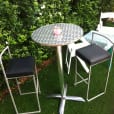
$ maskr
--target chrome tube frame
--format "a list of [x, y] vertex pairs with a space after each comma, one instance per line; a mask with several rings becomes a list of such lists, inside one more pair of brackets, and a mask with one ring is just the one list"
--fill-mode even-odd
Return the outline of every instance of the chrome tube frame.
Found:
[[[8, 88], [8, 90], [10, 94], [11, 99], [15, 110], [16, 114], [29, 114], [40, 113], [41, 111], [40, 102], [39, 101], [38, 90], [39, 86], [39, 82], [38, 79], [36, 83], [35, 75], [32, 75], [35, 89], [35, 92], [23, 93], [21, 91], [18, 80], [17, 79], [18, 78], [20, 77], [11, 78], [7, 78], [5, 71], [5, 70], [2, 60], [2, 56], [5, 52], [6, 51], [8, 50], [8, 52], [11, 59], [11, 54], [9, 48], [9, 46], [5, 46], [7, 47], [1, 52], [0, 57], [0, 64], [2, 69], [6, 84]], [[16, 79], [16, 80], [20, 95], [31, 94], [36, 93], [37, 102], [38, 108], [38, 110], [30, 112], [26, 112], [22, 113], [19, 112], [17, 106], [16, 105], [16, 101], [15, 103], [14, 97], [11, 90], [9, 83], [9, 81], [7, 81], [12, 79]], [[27, 76], [25, 77], [29, 77], [31, 76]], [[36, 78], [38, 78], [37, 76]]]
[[[108, 69], [107, 77], [106, 78], [106, 82], [104, 88], [104, 90], [100, 93], [93, 97], [89, 98], [89, 92], [90, 88], [91, 76], [92, 73], [91, 72], [92, 67], [93, 67], [98, 64], [102, 63], [109, 60], [109, 59], [101, 61], [99, 63], [92, 65], [89, 66], [89, 72], [88, 77], [84, 79], [82, 75], [81, 76], [77, 69], [77, 61], [78, 59], [76, 55], [76, 59], [75, 74], [75, 78], [74, 85], [77, 85], [82, 82], [86, 82], [84, 83], [87, 84], [87, 88], [86, 99], [88, 102], [93, 100], [101, 96], [106, 93], [107, 86], [109, 78], [109, 76], [111, 68], [113, 56], [114, 47], [114, 43], [109, 39], [105, 36], [99, 33], [94, 33], [93, 31], [92, 40], [93, 42], [93, 38], [94, 34], [97, 34], [104, 37], [109, 41], [112, 43], [112, 50], [113, 50], [111, 54], [111, 57]], [[78, 81], [77, 79], [77, 76], [79, 76], [81, 80], [82, 81]]]
[[[66, 58], [65, 62], [68, 70], [67, 72], [69, 75], [70, 71], [71, 63], [71, 58], [72, 58], [70, 53], [72, 52], [69, 52], [69, 50], [67, 46], [66, 53]], [[69, 60], [68, 62], [68, 55], [70, 55]]]

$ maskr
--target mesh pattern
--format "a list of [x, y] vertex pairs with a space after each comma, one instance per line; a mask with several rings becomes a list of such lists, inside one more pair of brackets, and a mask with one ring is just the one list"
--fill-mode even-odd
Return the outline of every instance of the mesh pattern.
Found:
[[[74, 42], [80, 39], [83, 34], [83, 32], [82, 28], [76, 25], [72, 24], [60, 23], [56, 23], [58, 24], [52, 24], [44, 26], [41, 27], [36, 30], [32, 33], [32, 38], [34, 41], [43, 45], [48, 45], [52, 46], [61, 45], [66, 45], [70, 43]], [[57, 26], [61, 28], [62, 30], [61, 34], [57, 36], [54, 35], [53, 31], [55, 26]]]

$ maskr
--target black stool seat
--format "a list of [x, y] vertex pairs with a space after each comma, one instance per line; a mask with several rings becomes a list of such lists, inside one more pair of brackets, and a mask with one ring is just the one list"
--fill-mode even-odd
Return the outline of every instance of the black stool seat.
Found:
[[104, 60], [111, 58], [111, 57], [110, 53], [106, 51], [100, 47], [95, 44], [91, 44], [91, 45], [81, 48], [77, 50], [76, 51], [76, 55], [79, 56], [79, 57], [90, 65], [92, 65]]
[[15, 77], [17, 77], [29, 75], [33, 75], [34, 73], [35, 63], [35, 59], [31, 56], [27, 56], [29, 57], [18, 58], [14, 58], [9, 61], [8, 66], [6, 70], [6, 74], [8, 78]]

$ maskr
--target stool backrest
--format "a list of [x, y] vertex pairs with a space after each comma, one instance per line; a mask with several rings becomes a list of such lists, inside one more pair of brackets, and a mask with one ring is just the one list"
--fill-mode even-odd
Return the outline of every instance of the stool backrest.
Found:
[[12, 58], [11, 53], [9, 47], [10, 46], [6, 46], [2, 51], [0, 54], [0, 63], [2, 71], [5, 77], [6, 77], [5, 68], [4, 67], [3, 60], [3, 56], [7, 51], [8, 53], [9, 58]]
[[114, 43], [113, 42], [108, 36], [103, 34], [99, 32], [92, 32], [92, 36], [91, 43], [94, 43], [98, 45], [103, 48], [102, 45], [98, 44], [97, 44], [97, 40], [98, 42], [101, 41], [102, 43], [103, 44], [103, 43], [106, 44], [110, 44], [110, 47], [113, 47]]
[[[95, 39], [97, 34], [97, 39], [98, 37], [100, 41], [101, 40], [106, 43], [109, 44], [110, 42], [110, 49], [111, 49], [110, 53], [108, 49], [107, 51], [109, 52], [111, 56], [110, 64], [110, 68], [111, 67], [113, 56], [114, 44], [112, 40], [107, 36], [99, 32], [92, 32], [92, 39], [91, 43], [93, 43], [99, 46], [105, 50], [105, 48], [104, 48], [100, 45], [96, 43], [98, 42], [94, 42], [94, 37]], [[99, 38], [99, 36], [100, 36], [100, 37]]]

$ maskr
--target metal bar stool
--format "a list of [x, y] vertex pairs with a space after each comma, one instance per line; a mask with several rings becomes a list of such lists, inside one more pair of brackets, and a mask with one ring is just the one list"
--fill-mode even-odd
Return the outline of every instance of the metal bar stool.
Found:
[[[10, 94], [11, 98], [16, 114], [30, 114], [42, 112], [41, 111], [40, 105], [38, 92], [40, 91], [39, 82], [38, 78], [37, 71], [35, 63], [35, 59], [31, 56], [24, 57], [20, 58], [12, 58], [11, 55], [9, 48], [9, 46], [6, 46], [0, 54], [0, 61], [1, 69], [2, 69], [5, 80], [6, 83]], [[19, 89], [19, 94], [21, 95], [34, 94], [36, 98], [35, 98], [37, 102], [37, 106], [38, 105], [36, 110], [32, 111], [24, 112], [19, 112], [19, 107], [17, 107], [15, 99], [13, 93], [11, 89], [11, 86], [9, 82], [12, 80], [15, 80], [17, 85], [18, 91]], [[21, 90], [20, 83], [19, 79], [23, 77], [27, 77], [33, 79], [33, 81], [32, 81], [34, 85], [34, 91], [30, 92], [31, 91], [27, 92], [22, 92]], [[10, 58], [8, 62], [7, 68], [5, 68], [6, 66], [4, 63], [4, 57], [6, 53], [4, 52], [8, 52], [9, 58]]]
[[[107, 86], [109, 78], [109, 74], [111, 69], [112, 60], [113, 56], [113, 50], [112, 53], [110, 53], [103, 48], [99, 46], [93, 42], [94, 40], [94, 36], [96, 35], [101, 37], [98, 37], [102, 39], [101, 40], [105, 39], [106, 42], [112, 44], [112, 48], [114, 48], [114, 45], [112, 41], [107, 37], [102, 34], [101, 34], [98, 32], [92, 32], [92, 34], [91, 45], [81, 48], [77, 50], [76, 51], [76, 66], [75, 81], [74, 85], [76, 85], [83, 82], [86, 84], [87, 84], [87, 88], [86, 99], [88, 101], [90, 101], [106, 93]], [[107, 74], [106, 79], [104, 83], [105, 83], [104, 88], [104, 90], [96, 95], [90, 98], [89, 97], [90, 87], [92, 72], [93, 67], [102, 63], [106, 61], [110, 61], [106, 63], [108, 64], [107, 67], [108, 67], [107, 70]], [[88, 66], [89, 70], [89, 74], [86, 75], [88, 75], [85, 79], [84, 75], [83, 77], [82, 74], [78, 72], [77, 63], [77, 59], [78, 61], [77, 57], [81, 58]], [[97, 78], [99, 78], [98, 75]], [[104, 67], [103, 65], [102, 67]], [[81, 79], [78, 79], [79, 78]]]

